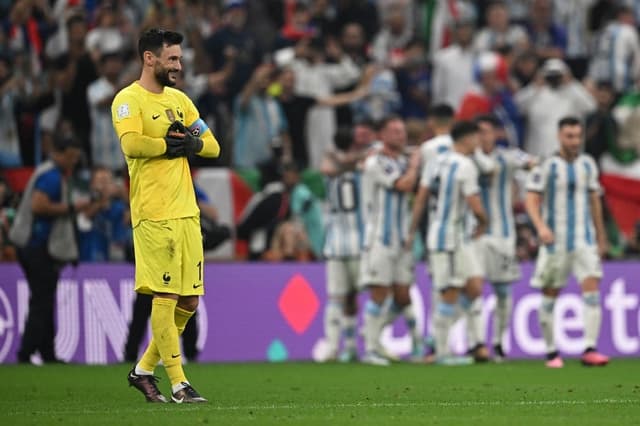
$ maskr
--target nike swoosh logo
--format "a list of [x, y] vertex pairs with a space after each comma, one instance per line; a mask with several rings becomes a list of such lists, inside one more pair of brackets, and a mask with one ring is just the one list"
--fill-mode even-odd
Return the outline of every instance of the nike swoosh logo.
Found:
[[202, 286], [204, 284], [193, 284], [193, 288], [196, 289]]
[[184, 397], [180, 399], [178, 399], [172, 396], [172, 399], [174, 403], [179, 403], [177, 404], [183, 403], [184, 399]]
[[171, 357], [175, 359], [176, 358], [180, 357], [180, 354], [174, 355], [172, 353]]
[[160, 117], [160, 114], [154, 114], [156, 115], [152, 115], [152, 119], [155, 120]]

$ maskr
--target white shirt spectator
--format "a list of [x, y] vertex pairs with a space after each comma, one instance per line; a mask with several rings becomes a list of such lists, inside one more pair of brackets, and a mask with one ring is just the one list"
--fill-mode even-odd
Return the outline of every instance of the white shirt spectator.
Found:
[[528, 35], [524, 28], [518, 25], [512, 25], [504, 32], [498, 32], [490, 28], [483, 28], [476, 36], [474, 40], [474, 49], [477, 51], [489, 51], [504, 46], [516, 47], [520, 46], [524, 46], [528, 44]]
[[[293, 60], [292, 67], [296, 76], [296, 93], [316, 98], [325, 98], [333, 93], [337, 89], [347, 87], [355, 83], [360, 75], [360, 71], [356, 64], [348, 57], [344, 55], [338, 64], [329, 64], [325, 63], [315, 64], [300, 60]], [[319, 169], [325, 153], [331, 146], [336, 129], [335, 111], [332, 107], [314, 106], [308, 111], [306, 133], [310, 163], [310, 167]]]
[[439, 51], [434, 55], [433, 62], [433, 73], [432, 88], [433, 104], [445, 103], [452, 107], [454, 110], [458, 110], [463, 97], [466, 92], [473, 82], [473, 62], [475, 57], [475, 53], [470, 47], [466, 49], [456, 44]]
[[110, 105], [110, 101], [117, 91], [117, 88], [105, 78], [101, 77], [89, 85], [87, 89], [87, 101], [89, 105], [92, 123], [90, 139], [93, 164], [97, 164], [105, 166], [114, 171], [121, 171], [126, 165], [124, 157], [122, 153], [119, 140], [114, 130], [112, 120]]
[[543, 158], [547, 157], [557, 150], [557, 124], [560, 119], [569, 115], [577, 116], [582, 119], [590, 112], [596, 109], [596, 101], [580, 82], [572, 81], [554, 89], [547, 85], [530, 84], [515, 94], [515, 101], [520, 111], [527, 119], [527, 126], [524, 146], [526, 151], [530, 154]]

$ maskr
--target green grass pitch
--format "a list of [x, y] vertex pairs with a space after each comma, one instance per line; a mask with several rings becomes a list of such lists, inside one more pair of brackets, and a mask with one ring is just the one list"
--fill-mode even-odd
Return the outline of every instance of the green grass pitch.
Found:
[[[584, 368], [575, 360], [569, 360], [562, 370], [546, 370], [541, 361], [515, 361], [499, 365], [491, 364], [460, 367], [426, 366], [399, 364], [387, 368], [358, 365], [295, 363], [271, 364], [189, 364], [185, 368], [193, 386], [211, 402], [198, 405], [150, 404], [125, 381], [130, 365], [93, 366], [61, 365], [40, 367], [16, 365], [0, 366], [0, 425], [38, 424], [43, 425], [251, 425], [426, 425], [623, 425], [640, 424], [640, 359], [613, 360], [612, 365], [602, 368]], [[164, 371], [160, 367], [161, 389], [168, 396], [169, 386]]]

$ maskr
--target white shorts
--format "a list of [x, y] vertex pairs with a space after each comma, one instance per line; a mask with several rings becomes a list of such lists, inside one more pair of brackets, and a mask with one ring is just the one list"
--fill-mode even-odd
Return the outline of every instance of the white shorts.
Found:
[[561, 288], [565, 287], [570, 273], [572, 273], [580, 284], [588, 277], [602, 278], [602, 264], [596, 247], [579, 247], [572, 252], [559, 252], [549, 253], [546, 247], [541, 247], [537, 258], [534, 275], [531, 280], [531, 286], [535, 288]]
[[360, 282], [362, 286], [376, 285], [389, 286], [393, 284], [406, 285], [411, 285], [415, 282], [414, 263], [413, 254], [411, 250], [406, 250], [403, 248], [392, 248], [377, 244], [363, 252], [361, 260], [361, 277]]
[[476, 255], [480, 259], [482, 264], [483, 275], [490, 283], [513, 283], [520, 279], [521, 275], [520, 265], [516, 255], [515, 243], [512, 239], [504, 238], [498, 238], [493, 236], [485, 235], [474, 242]]
[[438, 291], [442, 291], [448, 288], [461, 288], [465, 285], [468, 275], [465, 270], [468, 263], [467, 259], [470, 251], [463, 248], [459, 248], [453, 251], [433, 251], [429, 253], [429, 268], [433, 289]]
[[465, 281], [470, 278], [479, 277], [484, 278], [486, 274], [485, 267], [483, 247], [479, 239], [465, 242], [461, 248], [464, 260], [462, 275]]
[[328, 259], [326, 263], [327, 285], [327, 293], [331, 296], [344, 296], [349, 293], [357, 291], [359, 283], [360, 261], [358, 258], [352, 258], [348, 259]]

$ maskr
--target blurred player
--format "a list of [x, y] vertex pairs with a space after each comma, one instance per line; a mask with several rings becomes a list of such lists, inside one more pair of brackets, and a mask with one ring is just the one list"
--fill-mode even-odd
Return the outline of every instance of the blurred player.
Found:
[[[494, 330], [493, 337], [493, 347], [496, 360], [500, 360], [505, 357], [502, 345], [502, 338], [509, 325], [512, 304], [511, 293], [511, 284], [520, 278], [520, 269], [515, 250], [516, 240], [512, 198], [514, 175], [518, 169], [527, 169], [536, 164], [535, 158], [518, 149], [496, 147], [500, 123], [493, 115], [479, 116], [475, 120], [479, 128], [480, 146], [483, 152], [493, 160], [495, 168], [492, 173], [480, 173], [480, 192], [483, 206], [489, 219], [486, 234], [476, 240], [474, 244], [474, 254], [480, 261], [482, 273], [492, 285], [497, 301], [493, 317]], [[470, 334], [476, 334], [475, 351], [484, 343], [484, 326], [480, 333], [478, 329]]]
[[357, 169], [357, 165], [364, 157], [365, 149], [354, 147], [352, 128], [339, 128], [334, 139], [336, 150], [327, 152], [321, 166], [321, 171], [327, 178], [329, 213], [324, 251], [324, 255], [327, 260], [326, 265], [328, 302], [325, 311], [324, 323], [325, 337], [329, 347], [327, 359], [337, 359], [340, 335], [344, 335], [344, 350], [339, 358], [343, 363], [357, 360], [356, 336], [357, 316], [356, 298], [358, 290], [361, 245], [363, 241], [363, 225], [360, 200], [361, 174]]
[[403, 153], [407, 140], [405, 124], [400, 118], [392, 116], [383, 120], [378, 133], [383, 144], [381, 150], [366, 159], [362, 179], [362, 200], [364, 208], [365, 228], [365, 238], [361, 264], [361, 283], [369, 289], [370, 297], [366, 305], [364, 331], [366, 353], [363, 362], [378, 365], [388, 365], [389, 361], [383, 355], [379, 340], [382, 328], [400, 314], [404, 316], [412, 337], [414, 353], [421, 350], [422, 339], [417, 330], [414, 312], [409, 293], [410, 287], [414, 281], [414, 264], [412, 252], [404, 247], [409, 223], [409, 210], [407, 193], [413, 190], [417, 177], [420, 157], [417, 150], [409, 162]]
[[603, 222], [597, 166], [589, 155], [581, 153], [583, 127], [576, 117], [565, 117], [558, 122], [559, 152], [543, 162], [530, 173], [527, 185], [526, 208], [542, 244], [539, 251], [534, 274], [531, 283], [532, 287], [541, 289], [543, 295], [539, 313], [539, 319], [547, 351], [547, 368], [563, 368], [563, 361], [555, 347], [554, 334], [554, 305], [561, 290], [566, 285], [569, 274], [573, 273], [581, 286], [584, 305], [583, 311], [585, 350], [581, 358], [583, 364], [591, 366], [606, 365], [610, 359], [596, 350], [601, 320], [599, 282], [602, 276], [601, 256], [606, 252], [607, 241]]
[[131, 180], [130, 198], [134, 245], [136, 257], [136, 292], [153, 295], [151, 318], [152, 338], [143, 356], [128, 376], [129, 384], [142, 392], [148, 402], [168, 402], [157, 387], [154, 370], [161, 359], [170, 379], [173, 403], [207, 402], [192, 387], [184, 374], [178, 337], [197, 308], [200, 295], [204, 294], [203, 279], [203, 250], [199, 216], [187, 156], [195, 154], [205, 157], [217, 157], [220, 150], [217, 141], [200, 116], [197, 109], [184, 93], [172, 88], [181, 70], [183, 36], [177, 32], [149, 29], [142, 34], [138, 43], [138, 51], [142, 64], [140, 79], [117, 93], [112, 105], [112, 117], [127, 163]]
[[482, 205], [479, 193], [477, 169], [471, 158], [478, 144], [478, 127], [472, 122], [459, 122], [452, 127], [451, 135], [454, 142], [452, 150], [440, 156], [437, 164], [430, 171], [426, 170], [422, 175], [420, 192], [425, 199], [429, 192], [437, 193], [437, 207], [432, 213], [427, 240], [427, 247], [429, 251], [429, 264], [433, 285], [440, 295], [433, 317], [433, 324], [437, 354], [440, 362], [447, 363], [450, 357], [448, 342], [450, 329], [455, 321], [458, 301], [461, 290], [464, 286], [467, 276], [466, 270], [470, 263], [469, 252], [463, 248], [465, 211], [470, 208], [477, 221], [474, 238], [484, 233], [487, 223], [487, 218]]

